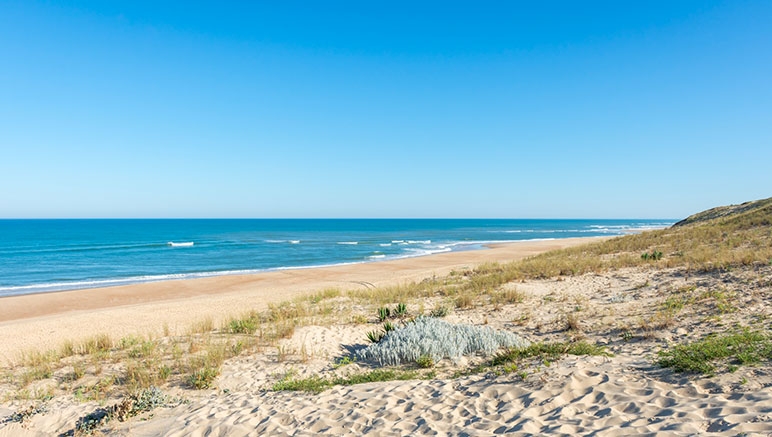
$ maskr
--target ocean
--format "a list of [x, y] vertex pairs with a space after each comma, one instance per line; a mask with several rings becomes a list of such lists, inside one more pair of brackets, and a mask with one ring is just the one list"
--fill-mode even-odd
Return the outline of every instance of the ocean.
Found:
[[620, 220], [464, 219], [153, 219], [16, 220], [0, 220], [0, 296], [111, 286], [154, 281], [249, 273], [272, 270], [382, 261], [444, 252], [482, 249], [486, 243], [596, 236], [618, 235], [669, 226], [674, 220]]

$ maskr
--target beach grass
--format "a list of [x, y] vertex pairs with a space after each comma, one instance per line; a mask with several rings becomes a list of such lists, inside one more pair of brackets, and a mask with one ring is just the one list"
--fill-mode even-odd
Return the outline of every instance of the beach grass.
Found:
[[303, 391], [313, 393], [320, 393], [336, 385], [351, 385], [378, 382], [397, 381], [420, 379], [430, 379], [434, 377], [434, 372], [421, 372], [409, 370], [397, 369], [376, 369], [366, 372], [353, 374], [343, 377], [328, 378], [317, 376], [313, 376], [305, 378], [296, 378], [291, 372], [271, 386], [274, 391]]
[[737, 332], [726, 334], [714, 334], [696, 342], [675, 345], [659, 352], [657, 362], [660, 366], [671, 368], [678, 372], [692, 372], [711, 375], [717, 373], [719, 364], [728, 370], [736, 370], [738, 366], [756, 365], [764, 361], [772, 361], [772, 337], [769, 332], [753, 330], [746, 328]]
[[527, 347], [523, 348], [511, 348], [497, 354], [490, 362], [490, 366], [498, 366], [510, 363], [517, 363], [528, 358], [535, 358], [553, 361], [565, 355], [570, 355], [613, 356], [605, 347], [593, 344], [583, 341], [577, 342], [534, 343]]

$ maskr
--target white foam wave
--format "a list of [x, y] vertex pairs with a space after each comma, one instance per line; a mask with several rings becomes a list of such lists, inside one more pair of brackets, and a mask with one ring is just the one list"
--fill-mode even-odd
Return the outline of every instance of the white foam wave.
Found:
[[386, 257], [386, 255], [384, 254], [378, 254], [374, 255], [370, 255], [369, 258], [372, 259], [382, 259]]
[[171, 247], [190, 247], [194, 246], [194, 242], [168, 242], [167, 245]]
[[399, 259], [415, 257], [424, 256], [435, 254], [449, 252], [453, 249], [449, 247], [445, 247], [446, 248], [425, 249], [411, 248], [407, 248], [406, 251], [411, 252], [400, 255], [395, 256], [394, 259]]
[[630, 225], [591, 225], [586, 229], [537, 229], [515, 230], [505, 230], [500, 232], [510, 234], [526, 233], [547, 234], [584, 233], [620, 235], [622, 234], [640, 232], [650, 230], [661, 229], [670, 225], [652, 224], [646, 224], [644, 225], [638, 225], [634, 226]]
[[381, 243], [383, 244], [378, 244], [382, 247], [389, 247], [393, 244], [391, 243]]
[[360, 243], [356, 241], [345, 241], [343, 242], [339, 242], [336, 244], [343, 245], [357, 245]]
[[290, 240], [289, 243], [292, 244], [299, 244], [300, 242], [300, 240]]
[[410, 244], [431, 244], [431, 240], [408, 240], [407, 243]]

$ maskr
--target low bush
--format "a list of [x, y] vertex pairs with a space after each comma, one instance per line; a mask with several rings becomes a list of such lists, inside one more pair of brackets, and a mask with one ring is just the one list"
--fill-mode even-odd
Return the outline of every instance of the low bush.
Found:
[[246, 318], [244, 319], [233, 319], [229, 322], [228, 327], [228, 332], [236, 334], [254, 334], [258, 327], [257, 324], [257, 320], [253, 318]]
[[646, 252], [645, 252], [641, 255], [641, 259], [646, 260], [657, 261], [661, 259], [663, 255], [660, 251], [655, 250], [650, 253]]
[[403, 327], [387, 333], [379, 342], [371, 345], [357, 354], [360, 359], [378, 362], [381, 365], [396, 365], [402, 363], [413, 363], [423, 356], [430, 357], [435, 363], [445, 358], [454, 358], [477, 353], [490, 354], [502, 347], [521, 348], [530, 345], [528, 341], [512, 333], [503, 331], [496, 331], [491, 328], [462, 324], [455, 325], [436, 318], [426, 317], [421, 317]]
[[193, 387], [199, 390], [209, 388], [212, 384], [214, 380], [219, 374], [219, 369], [215, 367], [206, 366], [192, 372], [188, 378], [188, 384]]

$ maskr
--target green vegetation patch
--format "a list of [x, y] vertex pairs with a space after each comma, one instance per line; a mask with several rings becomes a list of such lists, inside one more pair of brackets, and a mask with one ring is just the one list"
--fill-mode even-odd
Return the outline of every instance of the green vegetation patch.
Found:
[[208, 366], [204, 366], [192, 372], [189, 376], [187, 381], [190, 386], [200, 390], [210, 388], [215, 379], [219, 374], [219, 367]]
[[289, 375], [276, 382], [272, 387], [274, 391], [302, 391], [314, 393], [320, 393], [331, 387], [334, 384], [328, 379], [317, 376], [313, 376], [308, 378], [295, 378]]
[[578, 342], [533, 343], [529, 346], [524, 348], [512, 348], [497, 354], [491, 362], [491, 366], [497, 366], [519, 361], [528, 358], [536, 357], [547, 360], [554, 360], [564, 355], [580, 355], [609, 356], [613, 355], [604, 348], [606, 347], [592, 344], [584, 341]]
[[658, 355], [657, 364], [663, 367], [669, 367], [678, 372], [692, 372], [710, 375], [714, 375], [717, 370], [717, 364], [726, 365], [728, 369], [738, 365], [754, 365], [766, 360], [772, 360], [772, 338], [769, 333], [745, 329], [739, 332], [723, 335], [711, 335], [704, 339], [690, 344], [677, 345], [670, 349], [660, 351]]
[[420, 379], [426, 376], [414, 371], [387, 369], [378, 369], [368, 372], [359, 374], [355, 374], [342, 378], [335, 378], [333, 382], [334, 385], [353, 385], [374, 382], [397, 381]]
[[240, 334], [253, 334], [257, 331], [258, 327], [258, 321], [252, 317], [241, 319], [234, 319], [230, 320], [227, 328], [229, 333]]
[[416, 371], [401, 370], [395, 369], [377, 369], [369, 372], [355, 374], [344, 377], [338, 377], [330, 379], [318, 376], [314, 376], [306, 378], [294, 378], [292, 374], [289, 374], [282, 379], [276, 382], [273, 386], [273, 391], [304, 391], [314, 393], [320, 393], [336, 385], [351, 385], [375, 382], [396, 381], [420, 379], [429, 379], [435, 376], [432, 372], [422, 374]]
[[27, 420], [38, 414], [43, 414], [48, 412], [48, 409], [46, 405], [31, 405], [25, 409], [20, 410], [12, 414], [1, 421], [0, 420], [0, 424], [13, 423], [11, 422], [19, 423], [23, 423]]

